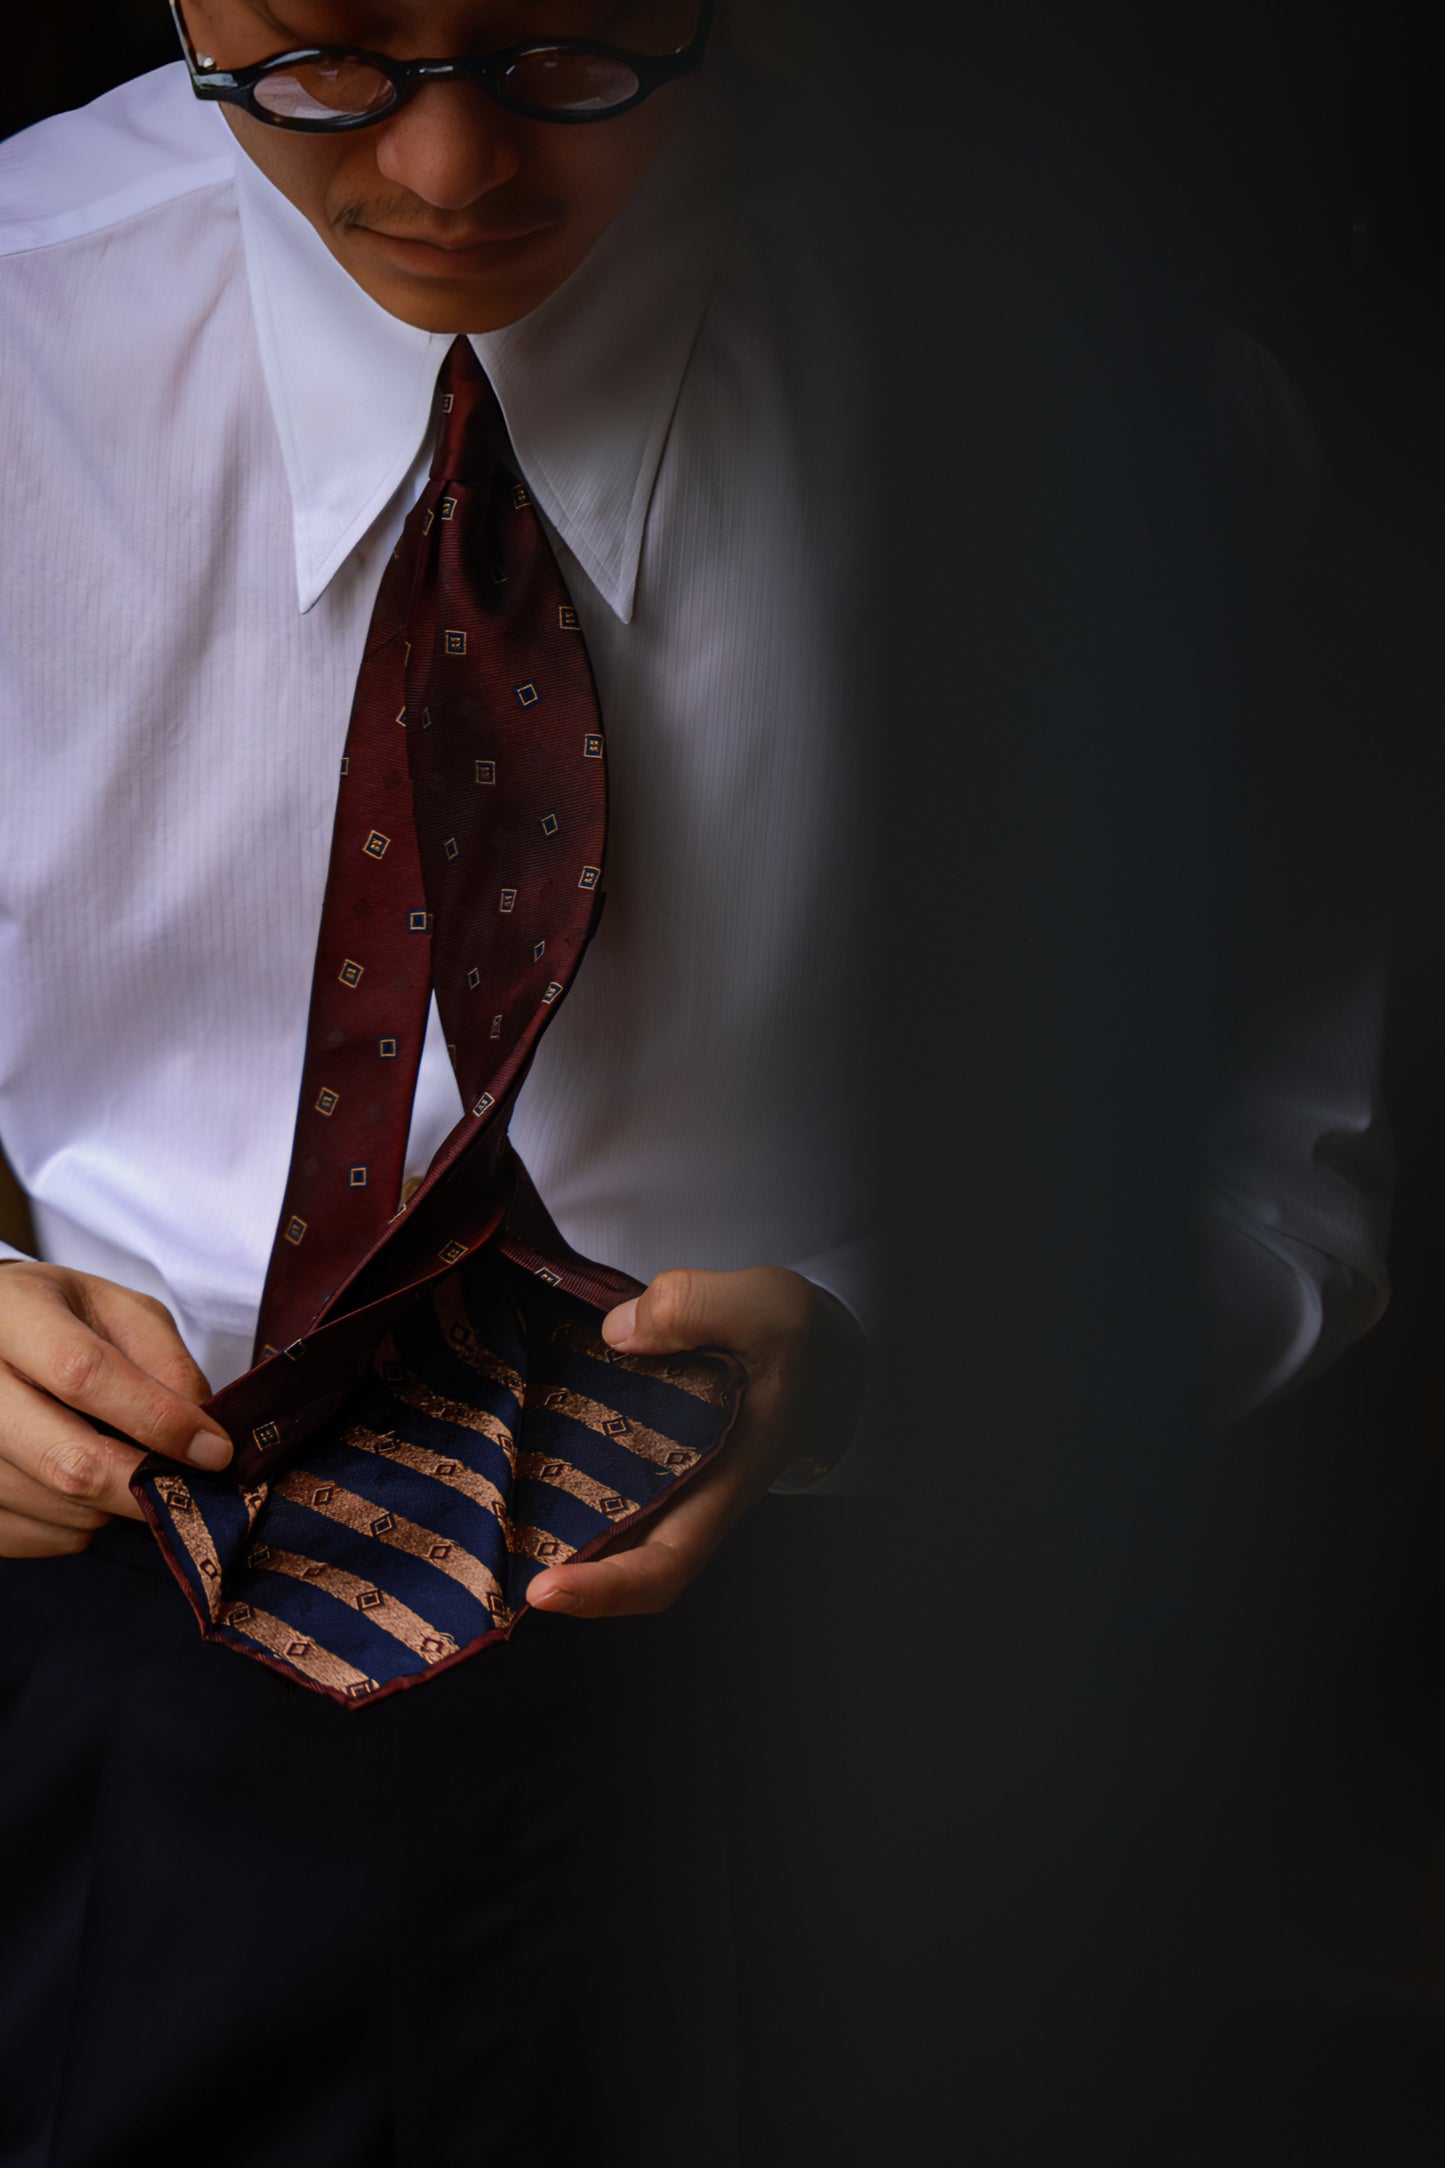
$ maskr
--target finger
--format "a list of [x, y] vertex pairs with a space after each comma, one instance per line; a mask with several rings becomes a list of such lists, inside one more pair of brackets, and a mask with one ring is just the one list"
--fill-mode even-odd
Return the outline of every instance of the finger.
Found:
[[79, 1316], [57, 1284], [35, 1284], [29, 1301], [6, 1305], [0, 1313], [0, 1356], [15, 1374], [65, 1406], [113, 1428], [144, 1449], [212, 1470], [225, 1466], [231, 1458], [231, 1443], [214, 1419], [200, 1415], [197, 1405], [150, 1375]]
[[90, 1542], [94, 1531], [59, 1527], [0, 1510], [0, 1558], [16, 1560], [56, 1557], [75, 1554], [84, 1550]]
[[97, 1433], [83, 1418], [12, 1375], [0, 1376], [0, 1459], [60, 1500], [129, 1519], [143, 1518], [129, 1488], [130, 1477], [144, 1456], [136, 1448]]
[[609, 1557], [582, 1564], [548, 1570], [528, 1591], [528, 1601], [538, 1609], [580, 1618], [599, 1618], [660, 1612], [674, 1604], [698, 1568], [683, 1552], [659, 1538]]
[[92, 1530], [104, 1524], [108, 1516], [99, 1508], [44, 1487], [31, 1476], [6, 1460], [0, 1458], [0, 1510], [59, 1526]]
[[88, 1319], [134, 1364], [182, 1399], [199, 1406], [212, 1395], [210, 1384], [183, 1341], [171, 1312], [159, 1301], [111, 1283], [99, 1282], [88, 1288]]
[[661, 1611], [676, 1601], [752, 1503], [766, 1491], [775, 1471], [776, 1450], [767, 1447], [765, 1421], [752, 1436], [746, 1410], [724, 1452], [687, 1482], [640, 1533], [620, 1539], [627, 1546], [595, 1560], [545, 1570], [528, 1588], [526, 1600], [536, 1608], [586, 1618]]
[[680, 1267], [658, 1275], [640, 1295], [614, 1309], [603, 1321], [602, 1333], [611, 1345], [638, 1354], [678, 1353], [712, 1344], [746, 1354], [801, 1331], [807, 1322], [813, 1295], [807, 1280], [783, 1268], [761, 1268], [722, 1273]]

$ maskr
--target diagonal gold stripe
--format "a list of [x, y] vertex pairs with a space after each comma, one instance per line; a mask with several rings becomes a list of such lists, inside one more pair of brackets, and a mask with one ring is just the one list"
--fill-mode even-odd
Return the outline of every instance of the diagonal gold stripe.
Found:
[[596, 1330], [579, 1320], [565, 1319], [552, 1328], [549, 1337], [553, 1343], [585, 1354], [610, 1366], [639, 1375], [660, 1376], [677, 1389], [709, 1404], [717, 1405], [722, 1382], [716, 1365], [690, 1359], [686, 1354], [667, 1357], [633, 1357], [622, 1354], [610, 1347]]
[[285, 1660], [306, 1677], [325, 1687], [347, 1691], [361, 1684], [372, 1689], [377, 1682], [324, 1649], [274, 1615], [242, 1602], [227, 1604], [218, 1622], [250, 1637]]
[[171, 1517], [171, 1527], [195, 1566], [205, 1592], [208, 1611], [212, 1624], [216, 1623], [221, 1604], [222, 1567], [214, 1543], [187, 1482], [179, 1474], [158, 1478], [157, 1492]]
[[[489, 1480], [460, 1463], [428, 1449], [399, 1441], [388, 1433], [379, 1433], [357, 1426], [345, 1433], [344, 1442], [354, 1448], [369, 1451], [443, 1483], [466, 1496], [498, 1519], [509, 1549], [537, 1556], [521, 1535], [504, 1497]], [[518, 1458], [516, 1475], [542, 1481], [573, 1496], [610, 1519], [620, 1519], [636, 1510], [637, 1501], [596, 1481], [569, 1462], [545, 1454], [531, 1453]]]
[[455, 1637], [435, 1626], [375, 1584], [334, 1565], [288, 1552], [270, 1549], [264, 1570], [283, 1574], [320, 1589], [364, 1615], [369, 1622], [430, 1663], [456, 1651]]
[[[553, 1387], [543, 1391], [534, 1405], [560, 1413], [600, 1434], [608, 1435], [630, 1451], [666, 1469], [681, 1470], [697, 1459], [697, 1450], [636, 1423], [601, 1403], [564, 1387]], [[608, 1425], [626, 1424], [621, 1431], [608, 1431]]]
[[503, 1449], [510, 1465], [516, 1456], [513, 1434], [507, 1425], [490, 1412], [437, 1393], [415, 1374], [409, 1374], [402, 1382], [388, 1385], [390, 1393], [405, 1404], [438, 1420], [450, 1423], [488, 1437]]
[[510, 1535], [510, 1547], [513, 1552], [547, 1565], [563, 1565], [576, 1556], [577, 1547], [531, 1523], [514, 1523]]
[[507, 1624], [511, 1616], [494, 1573], [463, 1547], [333, 1483], [294, 1470], [276, 1484], [276, 1493], [317, 1511], [332, 1520], [424, 1560], [452, 1578], [490, 1608], [496, 1624]]
[[620, 1519], [636, 1510], [638, 1502], [597, 1482], [571, 1463], [536, 1452], [520, 1455], [516, 1469], [517, 1478], [542, 1481], [569, 1494], [610, 1519]]
[[505, 1521], [508, 1509], [504, 1497], [487, 1478], [469, 1469], [462, 1463], [429, 1449], [399, 1441], [392, 1433], [376, 1432], [357, 1425], [344, 1434], [344, 1442], [353, 1448], [367, 1451], [444, 1483], [461, 1492], [501, 1522]]

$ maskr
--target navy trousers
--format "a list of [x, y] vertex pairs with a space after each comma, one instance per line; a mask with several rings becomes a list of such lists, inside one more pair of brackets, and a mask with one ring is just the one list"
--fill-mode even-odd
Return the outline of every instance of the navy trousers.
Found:
[[659, 1619], [587, 1623], [530, 1616], [513, 1639], [425, 1686], [361, 1711], [335, 1707], [201, 1640], [145, 1532], [114, 1523], [77, 1559], [0, 1566], [0, 2168], [542, 2168], [578, 2159], [624, 2168], [736, 2168], [734, 1998], [710, 1700], [684, 1610]]

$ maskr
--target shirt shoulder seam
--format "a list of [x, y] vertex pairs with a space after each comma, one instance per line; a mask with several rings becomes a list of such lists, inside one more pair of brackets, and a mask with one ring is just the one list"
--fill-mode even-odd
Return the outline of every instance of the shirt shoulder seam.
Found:
[[0, 215], [0, 259], [33, 254], [99, 236], [185, 198], [234, 183], [234, 163], [223, 154], [195, 162], [183, 168], [148, 177], [83, 206], [31, 220], [16, 220], [8, 226]]

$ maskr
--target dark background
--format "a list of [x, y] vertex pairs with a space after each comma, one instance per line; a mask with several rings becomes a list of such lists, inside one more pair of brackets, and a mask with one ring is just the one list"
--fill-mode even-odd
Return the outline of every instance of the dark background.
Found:
[[[795, 4], [791, 28], [815, 53], [795, 110], [811, 145], [820, 246], [845, 254], [874, 395], [867, 517], [877, 524], [858, 661], [879, 752], [878, 953], [860, 979], [860, 1024], [893, 1307], [888, 1479], [866, 1504], [770, 1501], [716, 1563], [693, 1608], [721, 1681], [747, 2053], [748, 2168], [910, 2163], [1438, 2163], [1445, 2134], [1445, 1802], [1441, 1678], [1440, 1328], [1445, 1058], [1436, 583], [1445, 567], [1443, 35], [1434, 11], [1384, 1], [1177, 8]], [[1347, 516], [1349, 641], [1377, 766], [1369, 788], [1404, 901], [1388, 1060], [1402, 1174], [1388, 1320], [1318, 1385], [1222, 1437], [1203, 1427], [1190, 1216], [1199, 1144], [1240, 1000], [1230, 939], [1252, 902], [1235, 890], [1254, 770], [1236, 735], [1241, 559], [1204, 358], [1218, 326], [1239, 326], [1276, 354], [1309, 403]], [[172, 55], [164, 8], [81, 0], [25, 19], [0, 118], [6, 132]], [[1328, 726], [1304, 699], [1270, 771], [1287, 784], [1334, 757]], [[1342, 871], [1368, 850], [1369, 807], [1340, 831]]]

